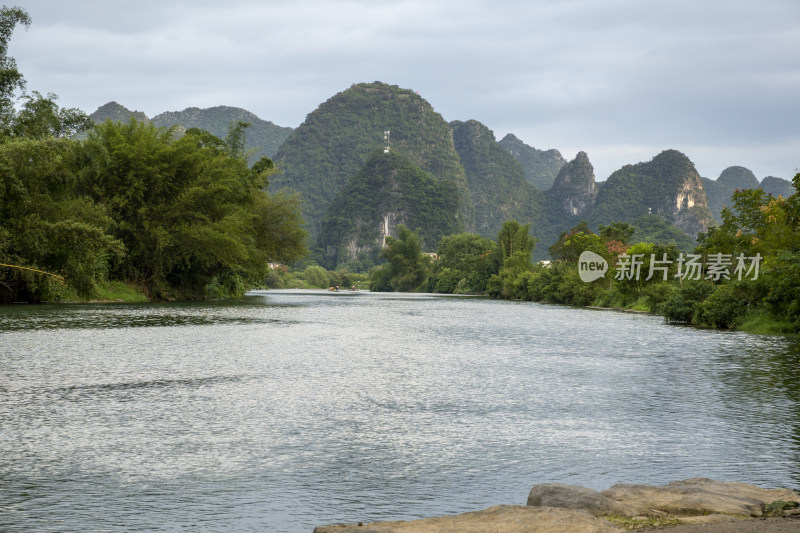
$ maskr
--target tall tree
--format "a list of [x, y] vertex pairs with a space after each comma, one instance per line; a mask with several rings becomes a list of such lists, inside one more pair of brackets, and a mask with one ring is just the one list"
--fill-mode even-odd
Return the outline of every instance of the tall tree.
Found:
[[12, 121], [11, 131], [14, 136], [41, 139], [49, 137], [70, 137], [91, 128], [95, 124], [84, 112], [76, 108], [61, 108], [56, 104], [57, 96], [50, 92], [46, 97], [37, 91], [33, 91], [32, 95], [26, 95], [22, 97], [24, 101], [22, 107]]
[[266, 261], [292, 262], [305, 253], [298, 198], [267, 194], [264, 190], [271, 166], [264, 163], [255, 170], [249, 169], [243, 155], [232, 157], [225, 143], [205, 132], [191, 130], [179, 139], [174, 139], [172, 131], [133, 121], [125, 124], [107, 122], [97, 126], [85, 143], [86, 158], [91, 161], [83, 168], [82, 185], [96, 201], [106, 206], [117, 221], [113, 232], [126, 246], [128, 259], [115, 265], [115, 275], [142, 284], [153, 298], [201, 298], [209, 296], [238, 296], [266, 275]]
[[25, 91], [25, 81], [22, 74], [18, 71], [16, 61], [8, 55], [8, 45], [12, 34], [17, 25], [30, 26], [31, 20], [27, 12], [19, 7], [11, 7], [3, 6], [0, 10], [0, 133], [8, 134], [15, 112], [14, 107], [15, 95], [16, 91]]
[[374, 273], [371, 282], [371, 290], [380, 291], [390, 291], [407, 292], [417, 290], [427, 278], [429, 260], [421, 251], [420, 237], [417, 232], [413, 232], [404, 225], [397, 225], [397, 239], [387, 235], [386, 245], [381, 252], [380, 256], [387, 260], [387, 264]]
[[515, 220], [507, 220], [504, 223], [498, 235], [498, 239], [499, 251], [503, 260], [507, 259], [517, 253], [521, 253], [529, 259], [534, 249], [537, 240], [529, 235], [530, 224], [522, 225]]

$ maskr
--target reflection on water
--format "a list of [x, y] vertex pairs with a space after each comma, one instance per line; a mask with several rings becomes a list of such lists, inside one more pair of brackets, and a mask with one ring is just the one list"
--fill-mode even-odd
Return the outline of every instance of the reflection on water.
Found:
[[137, 530], [307, 531], [326, 523], [412, 518], [479, 509], [500, 503], [523, 503], [532, 484], [553, 481], [603, 488], [618, 482], [660, 483], [695, 476], [800, 488], [800, 345], [784, 339], [665, 326], [657, 317], [470, 298], [315, 291], [259, 291], [238, 302], [40, 306], [0, 307], [0, 531]]
[[249, 309], [254, 304], [253, 299], [245, 299], [241, 301], [190, 303], [130, 304], [76, 304], [29, 306], [4, 306], [0, 315], [0, 332], [15, 331], [27, 331], [39, 329], [93, 329], [131, 327], [187, 326], [202, 326], [220, 324], [241, 324], [270, 322], [268, 318], [249, 316], [241, 311]]

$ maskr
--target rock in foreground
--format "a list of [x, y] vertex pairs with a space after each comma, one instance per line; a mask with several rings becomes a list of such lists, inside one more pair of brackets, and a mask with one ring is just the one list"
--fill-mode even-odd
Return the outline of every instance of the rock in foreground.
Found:
[[755, 517], [763, 516], [766, 505], [778, 500], [800, 502], [800, 494], [787, 489], [765, 489], [741, 483], [729, 482], [720, 482], [705, 478], [696, 478], [670, 483], [664, 486], [657, 486], [638, 484], [618, 484], [602, 492], [575, 486], [549, 483], [533, 486], [528, 499], [528, 506], [544, 506], [586, 510], [595, 515], [662, 516], [668, 515], [685, 516], [716, 514], [737, 515]]
[[601, 493], [626, 509], [628, 515], [657, 515], [661, 514], [688, 515], [719, 513], [759, 517], [764, 515], [765, 506], [777, 500], [792, 501], [800, 501], [800, 494], [787, 489], [765, 489], [741, 483], [729, 482], [720, 482], [705, 478], [696, 478], [670, 483], [664, 486], [617, 484]]
[[627, 530], [638, 521], [644, 526], [655, 524], [695, 523], [704, 528], [708, 523], [737, 521], [754, 524], [753, 528], [739, 528], [734, 531], [761, 531], [759, 524], [763, 526], [764, 520], [742, 520], [748, 517], [782, 516], [794, 527], [795, 518], [800, 515], [800, 493], [786, 489], [766, 489], [741, 483], [716, 481], [704, 478], [694, 478], [661, 486], [634, 484], [618, 484], [600, 492], [587, 488], [557, 483], [539, 484], [531, 489], [526, 506], [502, 505], [475, 512], [409, 521], [325, 526], [316, 528], [313, 533], [485, 533], [608, 533], [621, 531], [610, 520], [617, 522], [628, 520]]

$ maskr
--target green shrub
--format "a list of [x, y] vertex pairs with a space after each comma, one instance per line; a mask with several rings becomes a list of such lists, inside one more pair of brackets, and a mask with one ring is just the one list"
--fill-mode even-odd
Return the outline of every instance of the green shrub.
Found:
[[711, 283], [703, 281], [688, 281], [679, 286], [678, 290], [669, 296], [659, 307], [659, 312], [664, 315], [667, 321], [677, 323], [692, 323], [698, 305], [715, 289]]
[[316, 265], [310, 265], [303, 270], [300, 277], [312, 287], [322, 288], [329, 287], [329, 274], [323, 267]]
[[679, 292], [679, 287], [675, 284], [667, 282], [663, 282], [647, 286], [644, 290], [644, 299], [651, 312], [661, 314], [663, 306], [667, 300], [677, 293]]
[[432, 291], [439, 293], [454, 293], [459, 284], [463, 279], [461, 276], [461, 272], [455, 271], [449, 268], [444, 268], [439, 270], [436, 277], [432, 279], [433, 286]]
[[748, 311], [759, 306], [766, 292], [762, 284], [757, 281], [743, 280], [720, 285], [701, 303], [696, 308], [693, 320], [696, 324], [726, 329], [734, 329], [741, 324]]

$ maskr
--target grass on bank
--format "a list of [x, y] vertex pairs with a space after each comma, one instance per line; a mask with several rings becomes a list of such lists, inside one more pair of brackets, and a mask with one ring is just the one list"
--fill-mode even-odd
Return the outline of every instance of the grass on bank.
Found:
[[128, 303], [139, 302], [145, 302], [149, 300], [140, 287], [120, 281], [102, 281], [97, 284], [93, 295], [92, 300], [109, 301], [120, 301]]
[[112, 281], [104, 280], [96, 283], [94, 288], [88, 297], [81, 295], [74, 287], [67, 283], [52, 281], [50, 285], [48, 303], [79, 303], [102, 302], [118, 302], [133, 303], [150, 301], [140, 286], [119, 281]]
[[671, 516], [661, 517], [632, 517], [617, 515], [611, 515], [602, 517], [624, 531], [629, 531], [642, 528], [657, 528], [681, 525], [685, 523], [679, 519]]
[[777, 335], [800, 336], [792, 332], [794, 328], [792, 323], [788, 321], [776, 319], [772, 314], [764, 310], [759, 309], [748, 313], [744, 318], [742, 323], [735, 329], [749, 333], [764, 335]]

